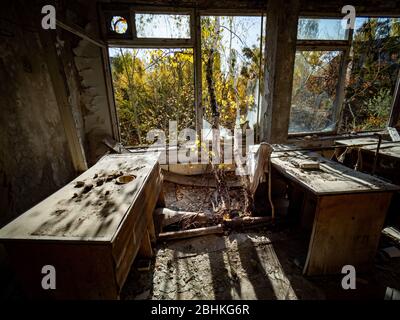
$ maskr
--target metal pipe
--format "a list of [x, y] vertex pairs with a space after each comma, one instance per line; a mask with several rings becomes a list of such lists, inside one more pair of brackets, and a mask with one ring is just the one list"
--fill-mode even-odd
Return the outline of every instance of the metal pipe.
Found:
[[377, 164], [379, 153], [380, 148], [382, 140], [382, 136], [379, 134], [374, 134], [378, 136], [378, 142], [375, 154], [373, 167], [372, 171], [372, 175], [374, 175], [376, 170]]

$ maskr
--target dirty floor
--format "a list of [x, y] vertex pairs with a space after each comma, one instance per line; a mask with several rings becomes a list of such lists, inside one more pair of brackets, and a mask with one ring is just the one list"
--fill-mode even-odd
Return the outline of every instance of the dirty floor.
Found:
[[[264, 229], [247, 232], [231, 232], [221, 236], [211, 235], [195, 238], [172, 241], [158, 244], [149, 271], [139, 271], [133, 266], [121, 294], [121, 299], [307, 299], [384, 299], [386, 286], [400, 289], [400, 259], [388, 259], [378, 253], [376, 260], [375, 270], [367, 275], [357, 275], [357, 290], [343, 290], [341, 286], [341, 276], [305, 278], [301, 273], [308, 247], [308, 236], [293, 227], [286, 227], [279, 230], [270, 230]], [[212, 196], [212, 189], [181, 186], [171, 183], [165, 183], [167, 207], [177, 210], [212, 213], [212, 208], [208, 199]], [[240, 193], [237, 189], [232, 195], [238, 210], [240, 210]], [[391, 245], [383, 239], [380, 247]]]
[[[261, 230], [257, 232], [233, 233], [223, 236], [214, 235], [165, 243], [158, 245], [150, 270], [141, 272], [137, 270], [134, 264], [121, 294], [121, 299], [285, 299], [311, 300], [316, 299], [384, 299], [387, 287], [400, 289], [400, 258], [389, 259], [378, 252], [373, 272], [368, 274], [357, 274], [356, 290], [343, 290], [341, 286], [342, 276], [303, 277], [301, 266], [304, 261], [306, 244], [305, 237], [293, 236], [293, 230], [276, 231]], [[388, 246], [387, 242], [382, 247]]]

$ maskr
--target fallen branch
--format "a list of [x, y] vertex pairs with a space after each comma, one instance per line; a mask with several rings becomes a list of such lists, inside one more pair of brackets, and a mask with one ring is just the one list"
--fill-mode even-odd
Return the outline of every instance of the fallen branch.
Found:
[[251, 217], [237, 218], [230, 220], [228, 220], [224, 221], [224, 226], [231, 229], [244, 228], [259, 227], [263, 225], [268, 225], [272, 223], [274, 219], [270, 216], [265, 216], [267, 217]]
[[208, 223], [209, 217], [203, 213], [190, 212], [184, 211], [176, 211], [166, 208], [157, 208], [154, 212], [155, 217], [159, 223], [162, 228], [166, 226], [184, 221], [190, 220], [191, 223], [196, 222], [201, 224]]
[[212, 234], [220, 234], [224, 232], [223, 227], [220, 223], [219, 225], [215, 226], [199, 228], [187, 230], [170, 232], [160, 233], [158, 239], [161, 241], [189, 238], [194, 237], [207, 235]]

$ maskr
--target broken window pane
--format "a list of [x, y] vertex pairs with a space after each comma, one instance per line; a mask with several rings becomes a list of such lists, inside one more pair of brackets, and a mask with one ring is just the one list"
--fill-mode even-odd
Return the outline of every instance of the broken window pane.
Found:
[[293, 78], [292, 98], [289, 129], [289, 133], [303, 133], [327, 131], [333, 130], [335, 126], [335, 110], [334, 106], [336, 95], [336, 89], [338, 82], [339, 68], [341, 57], [341, 51], [297, 51], [296, 54]]
[[190, 39], [190, 15], [174, 14], [143, 14], [135, 13], [135, 21], [137, 36], [139, 38], [157, 38], [180, 39]]
[[121, 134], [121, 140], [124, 145], [147, 145], [153, 141], [147, 141], [146, 137], [150, 130], [163, 130], [168, 137], [169, 121], [177, 121], [178, 131], [186, 128], [195, 129], [193, 62], [193, 49], [134, 49], [114, 48], [109, 50], [110, 56], [116, 105]]
[[[211, 126], [213, 114], [212, 95], [216, 97], [216, 108], [219, 114], [219, 119], [222, 133], [227, 132], [225, 129], [233, 130], [237, 126], [252, 128], [257, 122], [257, 111], [260, 101], [260, 93], [262, 74], [262, 44], [265, 39], [261, 39], [262, 28], [265, 24], [265, 19], [260, 16], [201, 16], [202, 72], [202, 101], [205, 111], [204, 116], [203, 127], [208, 133]], [[211, 138], [211, 132], [206, 138]]]
[[297, 39], [302, 40], [347, 40], [346, 29], [342, 27], [341, 23], [341, 19], [330, 19], [300, 18], [298, 24], [298, 32]]
[[113, 16], [111, 20], [111, 26], [110, 24], [111, 31], [115, 32], [119, 34], [123, 34], [127, 32], [128, 27], [128, 23], [126, 19], [126, 18], [119, 16]]
[[356, 131], [382, 129], [387, 125], [391, 110], [395, 87], [399, 70], [400, 56], [400, 19], [396, 18], [357, 18], [356, 21], [351, 54], [351, 59], [348, 67], [346, 89], [340, 131]]

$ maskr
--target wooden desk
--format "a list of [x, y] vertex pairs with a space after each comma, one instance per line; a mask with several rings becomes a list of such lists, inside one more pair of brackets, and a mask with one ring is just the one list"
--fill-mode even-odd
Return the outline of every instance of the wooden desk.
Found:
[[[158, 163], [158, 155], [123, 154], [106, 156], [76, 179], [20, 216], [0, 230], [0, 240], [4, 245], [15, 269], [19, 281], [31, 297], [87, 299], [117, 299], [133, 261], [140, 249], [147, 255], [151, 254], [150, 238], [154, 229], [152, 215], [162, 187], [162, 180]], [[43, 276], [41, 272], [43, 265], [53, 265], [56, 270], [56, 290], [43, 290], [41, 286]], [[133, 181], [122, 185], [116, 184], [116, 179], [110, 179], [112, 175], [120, 172], [137, 176]], [[87, 192], [75, 186], [77, 181], [93, 184], [93, 188]], [[99, 179], [107, 179], [109, 176], [109, 180], [98, 186], [96, 184]]]
[[[343, 266], [348, 264], [353, 265], [360, 271], [365, 270], [372, 265], [385, 217], [393, 192], [400, 189], [400, 187], [385, 182], [372, 176], [355, 171], [337, 163], [310, 152], [297, 152], [289, 150], [285, 152], [273, 152], [271, 158], [272, 167], [288, 180], [304, 192], [303, 205], [302, 203], [303, 213], [309, 217], [302, 217], [311, 222], [312, 228], [307, 257], [303, 271], [304, 274], [311, 275], [336, 274], [340, 273]], [[320, 170], [303, 170], [297, 167], [292, 159], [311, 159], [320, 162]], [[287, 146], [273, 146], [279, 149], [291, 149]], [[251, 151], [256, 152], [256, 145]]]
[[[354, 138], [356, 139], [336, 140], [335, 144], [343, 146], [343, 148], [339, 148], [335, 151], [337, 156], [343, 153], [348, 147], [349, 149], [344, 158], [344, 165], [355, 168], [354, 167], [357, 162], [359, 155], [356, 149], [359, 147], [361, 154], [361, 168], [358, 170], [370, 173], [373, 171], [373, 167], [378, 140], [377, 138]], [[384, 178], [396, 184], [400, 184], [400, 143], [392, 143], [388, 141], [382, 140], [382, 145], [381, 143], [375, 174]]]
[[[370, 153], [375, 154], [377, 146], [378, 140], [377, 138], [353, 138], [355, 139], [337, 140], [336, 139], [335, 144], [339, 145], [343, 145], [344, 149], [345, 147], [356, 146], [354, 147], [360, 146], [361, 150]], [[390, 157], [400, 160], [400, 143], [392, 143], [389, 141], [382, 140], [380, 148], [379, 155]]]

